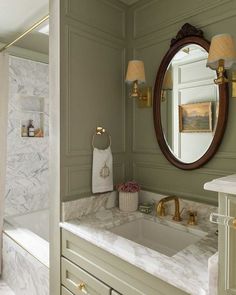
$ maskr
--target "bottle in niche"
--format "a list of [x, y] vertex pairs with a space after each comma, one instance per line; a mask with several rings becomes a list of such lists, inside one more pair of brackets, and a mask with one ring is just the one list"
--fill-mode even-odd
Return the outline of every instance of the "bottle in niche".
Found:
[[28, 137], [28, 134], [26, 125], [23, 124], [22, 127], [21, 132], [21, 136], [24, 137]]
[[35, 129], [33, 124], [33, 120], [29, 120], [28, 131], [28, 137], [34, 137], [35, 135]]

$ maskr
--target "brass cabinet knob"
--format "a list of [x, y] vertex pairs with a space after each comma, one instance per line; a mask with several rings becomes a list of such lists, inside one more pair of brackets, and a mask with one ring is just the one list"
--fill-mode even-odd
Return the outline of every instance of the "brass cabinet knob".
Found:
[[210, 221], [213, 223], [220, 224], [218, 225], [228, 226], [232, 228], [236, 229], [236, 217], [233, 217], [229, 216], [216, 213], [211, 213], [210, 216]]
[[236, 230], [236, 218], [234, 218], [233, 222], [233, 226]]
[[89, 294], [88, 293], [86, 289], [86, 286], [84, 282], [82, 282], [77, 286], [79, 290], [85, 294]]

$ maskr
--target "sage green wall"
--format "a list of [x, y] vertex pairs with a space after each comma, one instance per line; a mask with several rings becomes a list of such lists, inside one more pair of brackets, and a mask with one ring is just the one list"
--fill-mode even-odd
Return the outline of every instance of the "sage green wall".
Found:
[[203, 184], [211, 179], [236, 172], [236, 142], [232, 135], [235, 129], [236, 120], [234, 114], [236, 99], [230, 99], [230, 109], [229, 120], [225, 136], [219, 151], [212, 161], [200, 169], [192, 171], [182, 171], [172, 166], [163, 156], [158, 146], [154, 132], [152, 109], [138, 109], [134, 100], [128, 100], [124, 82], [127, 61], [132, 58], [142, 58], [145, 63], [148, 84], [154, 85], [157, 70], [163, 56], [169, 47], [170, 40], [186, 21], [204, 30], [206, 38], [210, 39], [213, 35], [224, 32], [228, 32], [235, 36], [234, 24], [236, 17], [236, 7], [235, 0], [189, 0], [175, 1], [141, 0], [130, 8], [117, 0], [64, 0], [61, 8], [61, 74], [61, 110], [61, 162], [61, 200], [68, 200], [90, 194], [91, 190], [91, 169], [92, 159], [91, 138], [96, 126], [102, 125], [111, 133], [114, 158], [114, 183], [133, 177], [140, 182], [145, 189], [169, 194], [174, 193], [187, 198], [213, 203], [217, 202], [216, 194], [203, 191]]
[[[61, 53], [61, 88], [61, 164], [61, 194], [62, 200], [69, 200], [91, 194], [91, 177], [92, 153], [91, 140], [97, 126], [104, 126], [112, 136], [112, 145], [114, 169], [114, 181], [119, 182], [125, 178], [125, 105], [126, 101], [124, 80], [126, 44], [126, 6], [119, 1], [113, 0], [65, 0], [63, 9], [61, 13]], [[96, 145], [105, 146], [108, 137], [96, 138]]]
[[133, 177], [140, 182], [145, 189], [170, 194], [174, 193], [178, 195], [196, 200], [212, 203], [218, 202], [216, 194], [203, 191], [203, 184], [211, 179], [230, 174], [236, 172], [236, 141], [232, 135], [236, 127], [234, 112], [236, 105], [236, 99], [230, 99], [230, 107], [229, 120], [225, 136], [219, 151], [213, 159], [201, 169], [190, 171], [182, 171], [172, 166], [163, 156], [158, 146], [154, 131], [152, 109], [138, 109], [134, 100], [128, 100], [124, 80], [127, 61], [133, 58], [142, 58], [145, 63], [148, 84], [154, 85], [157, 70], [163, 56], [169, 47], [170, 41], [184, 23], [188, 22], [202, 29], [208, 39], [217, 33], [228, 32], [235, 36], [234, 26], [236, 18], [236, 7], [235, 0], [183, 0], [179, 1], [141, 0], [130, 8], [117, 0], [63, 0], [61, 15], [61, 78], [61, 125], [61, 179], [61, 200], [68, 200], [91, 194], [91, 169], [92, 159], [91, 138], [96, 126], [101, 125], [108, 129], [112, 137], [112, 147], [114, 158], [114, 183]]
[[[229, 115], [227, 129], [221, 146], [218, 152], [213, 159], [202, 168], [192, 171], [186, 171], [180, 170], [171, 165], [163, 156], [157, 143], [154, 130], [152, 109], [139, 109], [134, 102], [129, 102], [127, 117], [127, 157], [129, 160], [129, 177], [134, 178], [141, 183], [143, 188], [168, 194], [174, 194], [195, 200], [216, 204], [217, 202], [217, 194], [204, 191], [203, 188], [204, 183], [212, 179], [231, 174], [236, 173], [236, 141], [235, 137], [236, 127], [236, 99], [230, 97]], [[206, 38], [210, 40], [213, 35], [226, 32], [232, 34], [236, 41], [236, 33], [235, 29], [236, 17], [236, 4], [235, 0], [183, 0], [179, 1], [167, 0], [163, 1], [157, 0], [142, 0], [129, 9], [128, 16], [129, 23], [127, 24], [129, 28], [128, 35], [128, 59], [139, 58], [144, 60], [145, 64], [147, 80], [148, 84], [154, 86], [155, 77], [162, 58], [169, 47], [171, 38], [174, 37], [183, 24], [187, 22], [203, 30]]]

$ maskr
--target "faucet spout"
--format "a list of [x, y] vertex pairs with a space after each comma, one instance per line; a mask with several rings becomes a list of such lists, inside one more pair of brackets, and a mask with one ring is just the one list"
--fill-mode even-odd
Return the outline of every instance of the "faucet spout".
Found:
[[180, 211], [179, 198], [175, 196], [169, 196], [162, 199], [158, 202], [157, 209], [157, 215], [160, 216], [165, 216], [165, 203], [169, 202], [170, 201], [174, 201], [175, 203], [175, 212], [173, 218], [173, 220], [177, 221], [181, 221], [182, 219], [180, 215]]

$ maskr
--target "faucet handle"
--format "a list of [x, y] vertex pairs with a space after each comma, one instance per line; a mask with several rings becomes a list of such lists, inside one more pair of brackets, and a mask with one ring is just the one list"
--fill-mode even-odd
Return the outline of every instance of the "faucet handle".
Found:
[[189, 214], [188, 225], [197, 225], [197, 219], [196, 221], [197, 211], [195, 211], [189, 210], [188, 213]]
[[180, 217], [186, 209], [186, 207], [183, 207], [180, 212]]

